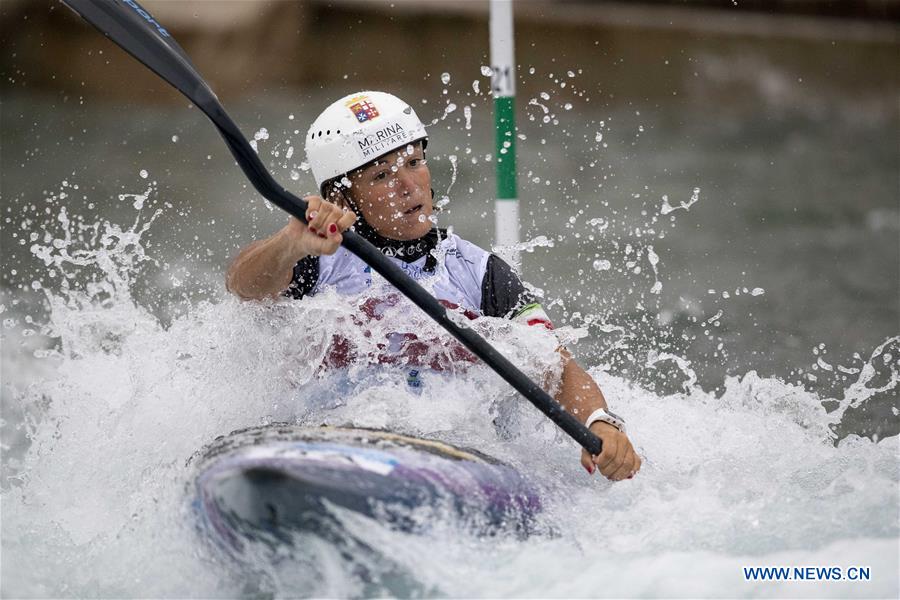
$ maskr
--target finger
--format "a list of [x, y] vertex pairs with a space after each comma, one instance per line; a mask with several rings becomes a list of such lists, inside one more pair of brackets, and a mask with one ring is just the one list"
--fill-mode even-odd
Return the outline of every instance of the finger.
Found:
[[339, 212], [338, 208], [327, 202], [319, 200], [318, 202], [310, 203], [307, 212], [308, 222], [308, 226], [317, 233], [324, 233], [325, 227], [330, 216], [335, 212]]
[[311, 215], [318, 212], [322, 199], [318, 196], [307, 196], [303, 199], [307, 202], [307, 207], [305, 215], [307, 224], [312, 220]]
[[603, 440], [602, 450], [600, 454], [593, 457], [593, 461], [600, 469], [602, 473], [604, 470], [615, 458], [616, 452], [616, 443], [612, 435]]
[[609, 478], [615, 481], [620, 481], [630, 476], [633, 472], [634, 461], [633, 460], [633, 453], [627, 453], [620, 466]]
[[623, 461], [627, 452], [627, 440], [623, 441], [617, 441], [615, 448], [615, 454], [613, 459], [606, 463], [605, 467], [601, 468], [601, 473], [605, 476], [609, 478], [620, 469]]
[[329, 214], [323, 224], [323, 230], [328, 237], [332, 238], [340, 235], [341, 230], [338, 223], [344, 214], [340, 211], [334, 211]]
[[630, 479], [640, 470], [641, 464], [641, 460], [634, 448], [629, 441], [628, 446], [628, 453], [626, 460], [629, 465], [628, 471], [623, 478]]
[[334, 254], [342, 239], [336, 222], [341, 216], [341, 211], [332, 205], [324, 203], [320, 210], [320, 215], [324, 213], [320, 227], [317, 232], [320, 238], [324, 238], [325, 242], [322, 246], [321, 254]]
[[631, 474], [633, 475], [641, 470], [641, 465], [645, 464], [641, 459], [641, 458], [636, 451], [634, 454], [634, 465], [631, 469]]
[[582, 450], [581, 455], [581, 463], [587, 472], [592, 475], [594, 471], [595, 467], [594, 463], [592, 462], [592, 458], [590, 454], [586, 450]]
[[630, 443], [626, 437], [617, 446], [617, 454], [614, 463], [617, 472], [622, 469], [626, 462], [631, 448]]
[[344, 211], [341, 216], [337, 223], [341, 232], [346, 230], [353, 225], [357, 218], [356, 214], [351, 211]]
[[309, 222], [309, 226], [315, 233], [325, 235], [325, 228], [332, 206], [325, 202], [322, 202], [319, 206], [317, 211], [314, 211], [310, 213], [311, 220]]

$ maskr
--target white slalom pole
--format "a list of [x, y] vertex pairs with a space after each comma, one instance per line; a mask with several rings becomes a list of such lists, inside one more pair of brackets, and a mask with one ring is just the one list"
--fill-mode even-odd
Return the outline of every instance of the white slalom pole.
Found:
[[519, 240], [519, 225], [516, 171], [515, 87], [516, 69], [514, 58], [513, 13], [513, 0], [490, 0], [490, 37], [492, 80], [492, 93], [494, 98], [496, 145], [497, 198], [495, 202], [495, 244], [503, 246], [517, 244]]

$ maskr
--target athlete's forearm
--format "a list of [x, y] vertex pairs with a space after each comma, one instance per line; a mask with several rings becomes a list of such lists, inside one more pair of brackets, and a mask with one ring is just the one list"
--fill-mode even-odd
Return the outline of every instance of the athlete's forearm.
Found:
[[243, 299], [259, 299], [276, 297], [289, 287], [292, 277], [295, 263], [307, 255], [291, 236], [288, 225], [277, 233], [269, 238], [255, 242], [243, 249], [229, 267], [226, 277], [226, 288]]
[[556, 396], [556, 400], [570, 413], [583, 423], [592, 412], [600, 408], [608, 408], [601, 390], [592, 377], [583, 370], [576, 362], [570, 353], [563, 349], [560, 352], [565, 362], [559, 391]]

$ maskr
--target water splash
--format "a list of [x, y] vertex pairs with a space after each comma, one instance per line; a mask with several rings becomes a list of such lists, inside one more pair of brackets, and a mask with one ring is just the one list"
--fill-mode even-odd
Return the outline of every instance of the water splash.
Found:
[[660, 209], [660, 214], [665, 215], [677, 210], [681, 209], [688, 211], [692, 205], [696, 203], [699, 199], [700, 189], [699, 187], [695, 187], [692, 192], [691, 198], [686, 202], [681, 202], [676, 206], [669, 205], [668, 196], [664, 195], [662, 199], [663, 203]]
[[249, 142], [254, 151], [258, 153], [258, 142], [270, 139], [269, 138], [269, 133], [266, 127], [262, 127], [254, 133], [253, 138]]
[[[474, 363], [449, 373], [428, 373], [422, 394], [413, 394], [386, 369], [374, 368], [385, 341], [399, 330], [429, 341], [424, 360], [447, 360], [449, 340], [433, 323], [399, 299], [362, 328], [358, 318], [366, 302], [384, 293], [348, 301], [330, 292], [299, 302], [243, 303], [230, 298], [196, 304], [165, 326], [134, 298], [132, 287], [153, 259], [142, 240], [161, 211], [141, 211], [130, 226], [83, 220], [61, 208], [30, 247], [48, 270], [58, 274], [39, 283], [50, 313], [37, 327], [48, 348], [38, 355], [4, 355], [4, 368], [41, 374], [3, 387], [15, 397], [24, 417], [6, 426], [26, 431], [23, 443], [3, 464], [3, 594], [15, 596], [235, 596], [254, 586], [271, 595], [402, 595], [412, 589], [427, 595], [566, 596], [588, 588], [611, 594], [652, 593], [698, 563], [711, 594], [730, 594], [741, 564], [840, 561], [870, 565], [882, 575], [866, 591], [890, 596], [897, 588], [898, 437], [875, 442], [833, 433], [845, 414], [897, 389], [900, 338], [890, 338], [873, 351], [830, 413], [820, 398], [798, 386], [750, 373], [726, 379], [721, 395], [700, 390], [691, 361], [663, 349], [647, 355], [647, 368], [670, 370], [679, 391], [660, 395], [594, 366], [590, 371], [617, 412], [623, 413], [646, 466], [634, 481], [615, 485], [586, 475], [577, 463], [578, 449], [490, 372]], [[226, 563], [197, 537], [186, 497], [192, 474], [186, 460], [214, 437], [242, 427], [284, 421], [381, 427], [474, 447], [508, 462], [533, 478], [547, 500], [546, 526], [555, 533], [526, 540], [472, 538], [443, 522], [423, 537], [405, 535], [344, 514], [341, 526], [381, 554], [357, 549], [350, 559], [333, 546], [315, 544], [301, 568], [258, 565], [257, 580]], [[558, 333], [485, 319], [471, 324], [537, 381], [558, 379], [557, 344], [579, 347], [584, 328], [562, 328]], [[337, 336], [350, 341], [358, 358], [338, 379], [320, 370]], [[628, 331], [593, 314], [585, 323], [610, 334]], [[538, 236], [516, 247], [519, 252], [556, 245], [552, 237]], [[840, 596], [846, 589], [809, 585], [803, 592]], [[608, 557], [596, 570], [582, 568], [602, 546]], [[616, 343], [626, 353], [634, 339], [623, 334]], [[15, 320], [13, 304], [4, 301], [4, 317]], [[615, 574], [641, 573], [625, 584]]]
[[442, 115], [433, 119], [430, 123], [431, 126], [435, 125], [440, 122], [443, 121], [458, 108], [456, 104], [448, 101], [448, 102], [444, 108]]

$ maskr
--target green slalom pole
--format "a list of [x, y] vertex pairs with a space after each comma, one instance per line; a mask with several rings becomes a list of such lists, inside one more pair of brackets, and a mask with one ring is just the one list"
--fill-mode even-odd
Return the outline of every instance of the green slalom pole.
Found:
[[519, 244], [519, 217], [517, 193], [516, 159], [515, 94], [516, 69], [514, 59], [513, 14], [513, 0], [490, 0], [490, 37], [492, 76], [492, 92], [494, 100], [495, 123], [497, 195], [495, 203], [495, 244], [502, 246]]

